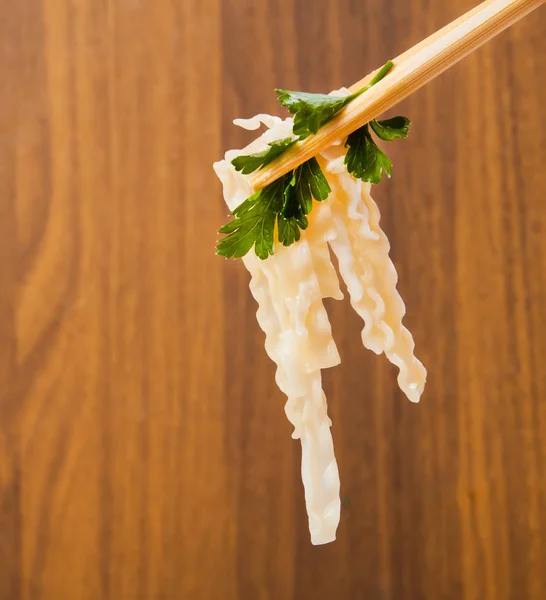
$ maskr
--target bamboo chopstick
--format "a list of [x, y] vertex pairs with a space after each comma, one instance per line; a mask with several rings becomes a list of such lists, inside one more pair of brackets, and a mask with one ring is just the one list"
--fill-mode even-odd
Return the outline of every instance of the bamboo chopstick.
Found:
[[[487, 0], [394, 59], [394, 66], [385, 78], [351, 102], [333, 119], [324, 125], [317, 133], [289, 148], [285, 153], [262, 170], [250, 176], [249, 180], [254, 189], [262, 188], [311, 158], [401, 101], [483, 44], [542, 4], [546, 0]], [[351, 91], [356, 91], [368, 83], [375, 73], [371, 74], [350, 87]]]

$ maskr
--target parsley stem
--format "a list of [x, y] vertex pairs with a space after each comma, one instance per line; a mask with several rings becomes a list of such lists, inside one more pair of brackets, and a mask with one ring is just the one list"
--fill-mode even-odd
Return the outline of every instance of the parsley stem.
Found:
[[394, 64], [393, 61], [389, 60], [379, 70], [370, 82], [370, 83], [366, 85], [352, 95], [355, 98], [363, 93], [369, 89], [385, 77], [392, 68]]
[[373, 86], [386, 76], [390, 70], [391, 70], [394, 65], [393, 61], [389, 60], [381, 68], [370, 82], [369, 87]]

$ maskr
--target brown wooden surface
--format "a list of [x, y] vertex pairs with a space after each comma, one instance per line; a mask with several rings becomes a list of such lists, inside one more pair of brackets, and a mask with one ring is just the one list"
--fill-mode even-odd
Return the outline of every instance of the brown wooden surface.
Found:
[[265, 353], [244, 266], [214, 257], [215, 232], [227, 214], [210, 163], [252, 137], [231, 126], [232, 118], [276, 109], [274, 86], [323, 92], [352, 82], [471, 7], [474, 1], [367, 0], [0, 0], [0, 598], [8, 600], [152, 599], [543, 600], [546, 596], [546, 215], [545, 199], [546, 9], [539, 10], [406, 101], [398, 110], [414, 120], [411, 138], [388, 147], [395, 164], [393, 179], [376, 189], [418, 352], [430, 373], [422, 404], [412, 406], [397, 389], [394, 368], [359, 345], [360, 322], [346, 302], [328, 304], [343, 364], [324, 374], [342, 483], [343, 513], [337, 542], [324, 548], [310, 546], [299, 472], [299, 444], [291, 439], [272, 365]]

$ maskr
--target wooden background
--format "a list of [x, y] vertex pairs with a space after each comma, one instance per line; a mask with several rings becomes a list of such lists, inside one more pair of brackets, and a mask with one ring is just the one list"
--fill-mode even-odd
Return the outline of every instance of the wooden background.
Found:
[[127, 600], [137, 599], [228, 600], [543, 600], [546, 596], [546, 217], [545, 197], [546, 9], [539, 10], [413, 96], [396, 110], [414, 120], [410, 139], [388, 146], [395, 165], [393, 179], [375, 189], [408, 309], [406, 323], [414, 333], [418, 354], [430, 371], [422, 404], [412, 406], [397, 389], [394, 368], [359, 345], [360, 322], [346, 302], [327, 304], [344, 364], [324, 374], [342, 483], [343, 513], [336, 543], [323, 547], [310, 546], [299, 469], [300, 450], [283, 412], [284, 398], [274, 385], [274, 366], [265, 354], [244, 266], [214, 257], [215, 233], [227, 214], [210, 163], [251, 138], [231, 125], [231, 118], [278, 110], [274, 86], [324, 92], [354, 81], [473, 6], [475, 0], [259, 0], [0, 0], [0, 597], [4, 600]]

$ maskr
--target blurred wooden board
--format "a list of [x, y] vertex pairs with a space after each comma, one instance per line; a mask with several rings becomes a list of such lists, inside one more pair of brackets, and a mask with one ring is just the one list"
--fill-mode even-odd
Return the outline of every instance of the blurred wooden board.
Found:
[[420, 406], [408, 403], [397, 388], [394, 368], [360, 346], [361, 323], [345, 301], [327, 303], [343, 364], [324, 374], [342, 483], [342, 520], [336, 544], [315, 548], [309, 541], [299, 469], [299, 444], [293, 440], [258, 324], [244, 266], [214, 257], [215, 233], [227, 213], [210, 163], [253, 137], [231, 125], [233, 117], [280, 111], [273, 92], [275, 86], [321, 92], [349, 84], [472, 7], [472, 0], [447, 2], [355, 0], [178, 0], [5, 0], [0, 3], [0, 553], [0, 598], [10, 600], [158, 599], [541, 600], [546, 597], [546, 368], [546, 226], [545, 191], [546, 11], [542, 8], [410, 98], [396, 110], [414, 121], [410, 139], [389, 146], [395, 176], [374, 191], [382, 212], [418, 354], [429, 370], [428, 386]]

